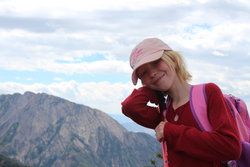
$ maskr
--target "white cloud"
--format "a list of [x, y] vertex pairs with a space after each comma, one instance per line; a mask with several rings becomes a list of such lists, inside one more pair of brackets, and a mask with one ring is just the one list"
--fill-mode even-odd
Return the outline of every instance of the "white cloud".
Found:
[[[250, 83], [249, 74], [245, 72], [244, 71], [243, 73], [241, 68], [233, 68], [221, 65], [215, 64], [213, 64], [206, 62], [194, 60], [190, 60], [189, 64], [193, 64], [189, 67], [190, 71], [193, 76], [192, 83], [195, 84], [202, 83], [213, 82], [219, 85], [223, 91], [223, 92], [228, 94], [230, 93], [235, 95], [236, 96], [244, 97], [248, 98], [250, 94]], [[247, 71], [250, 68], [246, 68]]]
[[[114, 47], [114, 51], [116, 52], [120, 49], [124, 49], [119, 46], [119, 44], [113, 44], [103, 43], [103, 41], [94, 41], [94, 39], [88, 39], [91, 37], [80, 37], [84, 34], [76, 34], [74, 33], [70, 34], [66, 33], [64, 34], [60, 33], [48, 34], [43, 34], [33, 33], [25, 31], [19, 30], [15, 30], [8, 32], [5, 30], [0, 30], [0, 34], [2, 35], [0, 42], [2, 44], [0, 52], [0, 58], [5, 61], [0, 61], [0, 68], [10, 70], [31, 71], [42, 70], [51, 72], [66, 73], [66, 74], [81, 73], [127, 73], [131, 72], [128, 62], [120, 60], [116, 60], [117, 55], [115, 55], [116, 53], [112, 53], [112, 47]], [[78, 48], [74, 49], [68, 48], [62, 48], [65, 46], [55, 46], [53, 43], [69, 39], [70, 37], [72, 41], [77, 40], [80, 42], [76, 45], [83, 45]], [[92, 55], [97, 53], [104, 56], [107, 60], [97, 60], [92, 62], [88, 62], [84, 61], [85, 57], [89, 57]], [[66, 62], [60, 63], [61, 60]], [[82, 38], [82, 42], [78, 40]], [[66, 45], [69, 42], [65, 42]], [[93, 46], [95, 42], [96, 46]], [[102, 46], [99, 49], [98, 46]], [[129, 51], [127, 50], [127, 56]], [[106, 48], [103, 46], [107, 46]], [[70, 46], [70, 40], [69, 43]]]
[[218, 51], [213, 51], [212, 54], [216, 56], [228, 56], [226, 55], [225, 54]]
[[52, 80], [56, 81], [63, 81], [63, 79], [61, 78], [60, 78], [57, 77]]
[[96, 108], [109, 114], [121, 114], [120, 104], [130, 93], [133, 89], [132, 83], [117, 83], [101, 82], [97, 83], [93, 82], [87, 83], [79, 83], [75, 81], [69, 81], [67, 82], [58, 82], [52, 83], [47, 85], [38, 83], [39, 84], [32, 84], [30, 85], [11, 82], [5, 82], [0, 84], [0, 94], [4, 94], [23, 93], [26, 91], [31, 91], [35, 93], [45, 93], [63, 98], [79, 104], [87, 105], [93, 108]]
[[[96, 61], [92, 62], [74, 63], [61, 63], [53, 62], [53, 60], [49, 59], [43, 59], [37, 60], [29, 59], [25, 59], [17, 60], [19, 59], [8, 57], [4, 62], [0, 62], [0, 67], [3, 69], [9, 70], [26, 71], [34, 71], [43, 70], [49, 72], [68, 74], [126, 74], [131, 73], [131, 70], [127, 61], [107, 60]], [[7, 63], [5, 62], [13, 62], [11, 63]]]
[[[173, 34], [169, 36], [166, 36], [166, 39], [170, 39], [172, 40], [183, 48], [185, 48], [195, 50], [209, 49], [218, 50], [230, 51], [234, 50], [238, 50], [243, 48], [247, 48], [246, 43], [250, 43], [249, 39], [244, 35], [249, 34], [250, 34], [250, 24], [248, 23], [234, 23], [222, 22], [223, 23], [221, 23], [217, 25], [210, 24], [212, 25], [194, 25], [191, 23], [182, 24], [179, 31], [180, 31], [179, 34]], [[205, 27], [208, 26], [208, 28]]]
[[[219, 84], [225, 92], [231, 92], [237, 95], [247, 97], [249, 105], [249, 84], [250, 78], [249, 73], [250, 47], [250, 27], [249, 20], [250, 2], [246, 0], [240, 0], [236, 1], [226, 0], [219, 1], [215, 0], [155, 0], [130, 0], [126, 1], [116, 0], [99, 1], [93, 0], [88, 2], [80, 0], [46, 0], [42, 1], [34, 0], [0, 0], [0, 70], [33, 71], [39, 71], [54, 72], [66, 74], [98, 74], [102, 73], [125, 74], [131, 73], [128, 61], [129, 54], [134, 45], [143, 39], [149, 37], [159, 37], [169, 44], [172, 48], [182, 52], [186, 59], [193, 75], [193, 83], [212, 82]], [[130, 83], [119, 83], [104, 82], [80, 83], [75, 77], [75, 81], [63, 82], [64, 78], [55, 78], [54, 83], [47, 84], [41, 83], [27, 85], [13, 82], [1, 82], [0, 87], [1, 93], [7, 93], [22, 92], [27, 90], [37, 92], [45, 92], [98, 108], [107, 112], [116, 113], [119, 109], [121, 99], [127, 95], [132, 87]], [[102, 59], [95, 59], [89, 62], [84, 60], [96, 54], [102, 55]]]
[[125, 9], [136, 10], [140, 10], [149, 8], [169, 5], [180, 4], [184, 5], [186, 4], [190, 4], [190, 1], [184, 0], [173, 1], [171, 0], [158, 0], [154, 1], [148, 0], [128, 0], [124, 1], [116, 0], [107, 0], [103, 1], [95, 0], [88, 1], [84, 0], [52, 0], [54, 1], [46, 0], [41, 1], [39, 0], [21, 0], [23, 1], [15, 0], [5, 0], [0, 3], [0, 11], [2, 11], [0, 14], [4, 14], [8, 13], [10, 15], [22, 16], [45, 17], [43, 16], [56, 18], [61, 17], [69, 17], [76, 16], [80, 13], [84, 11], [107, 10], [120, 10]]
[[[29, 85], [10, 82], [0, 83], [0, 94], [4, 94], [23, 93], [26, 91], [31, 91], [37, 93], [45, 93], [63, 98], [79, 104], [83, 104], [100, 110], [109, 114], [121, 114], [121, 102], [133, 91], [134, 87], [131, 82], [125, 83], [120, 83], [98, 82], [100, 83], [93, 82], [83, 83], [79, 83], [75, 81], [70, 81], [66, 82], [57, 82], [46, 85], [44, 84], [33, 84]], [[250, 98], [246, 98], [250, 93], [250, 81], [229, 82], [229, 83], [217, 81], [215, 83], [219, 85], [222, 89], [224, 93], [232, 93], [232, 94], [242, 98], [246, 101], [249, 109], [250, 106]], [[197, 82], [202, 84], [202, 78]]]

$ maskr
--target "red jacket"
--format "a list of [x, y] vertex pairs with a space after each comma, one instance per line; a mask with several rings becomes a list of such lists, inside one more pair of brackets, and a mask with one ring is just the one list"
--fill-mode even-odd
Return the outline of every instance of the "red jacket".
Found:
[[[167, 142], [168, 148], [169, 167], [218, 167], [223, 166], [222, 161], [227, 161], [239, 158], [241, 151], [241, 144], [237, 128], [229, 109], [225, 101], [222, 93], [218, 86], [212, 83], [210, 83], [205, 86], [208, 102], [208, 118], [213, 128], [213, 132], [202, 132], [193, 117], [189, 102], [174, 110], [170, 104], [166, 118], [168, 122], [165, 124], [164, 131], [164, 138]], [[126, 98], [124, 102], [122, 102], [122, 112], [140, 125], [154, 129], [159, 123], [163, 119], [162, 116], [156, 107], [147, 106], [148, 101], [157, 103], [157, 100], [155, 92], [145, 87], [139, 89], [135, 89], [130, 96]], [[179, 118], [176, 122], [174, 119], [176, 114], [178, 114]]]

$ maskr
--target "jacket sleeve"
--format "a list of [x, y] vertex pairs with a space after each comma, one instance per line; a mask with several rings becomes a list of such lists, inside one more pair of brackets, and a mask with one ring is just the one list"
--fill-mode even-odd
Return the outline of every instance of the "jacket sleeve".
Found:
[[221, 91], [217, 85], [210, 83], [206, 85], [206, 90], [208, 110], [208, 118], [212, 126], [213, 130], [212, 132], [203, 132], [198, 129], [194, 127], [182, 125], [178, 125], [167, 122], [164, 127], [164, 137], [167, 141], [170, 148], [176, 151], [184, 152], [185, 154], [201, 159], [205, 160], [218, 161], [226, 161], [231, 160], [238, 159], [241, 153], [241, 143], [238, 132], [237, 127], [231, 112], [228, 107]]
[[154, 129], [159, 123], [161, 118], [160, 115], [159, 111], [157, 107], [147, 106], [148, 102], [154, 103], [158, 106], [158, 102], [157, 97], [155, 91], [152, 90], [146, 87], [142, 87], [138, 89], [134, 89], [132, 93], [122, 102], [122, 110], [123, 114], [130, 118], [135, 122], [145, 127]]

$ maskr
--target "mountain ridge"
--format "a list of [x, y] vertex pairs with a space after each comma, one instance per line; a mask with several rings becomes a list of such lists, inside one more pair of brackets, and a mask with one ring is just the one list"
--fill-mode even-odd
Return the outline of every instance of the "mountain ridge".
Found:
[[143, 166], [147, 164], [147, 160], [153, 157], [156, 152], [160, 151], [160, 145], [153, 137], [147, 134], [130, 132], [107, 114], [99, 110], [80, 104], [74, 103], [62, 98], [42, 93], [25, 92], [24, 94], [17, 93], [10, 95], [0, 95], [0, 153], [16, 159], [26, 164], [33, 165], [40, 167], [69, 166], [79, 166], [94, 167], [100, 165], [110, 167], [130, 167]]

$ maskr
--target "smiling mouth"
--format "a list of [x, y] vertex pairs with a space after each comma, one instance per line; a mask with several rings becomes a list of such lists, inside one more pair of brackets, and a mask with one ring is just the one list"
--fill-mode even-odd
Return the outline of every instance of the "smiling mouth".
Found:
[[163, 74], [156, 78], [153, 82], [153, 84], [155, 84], [161, 80], [165, 74], [163, 72]]

